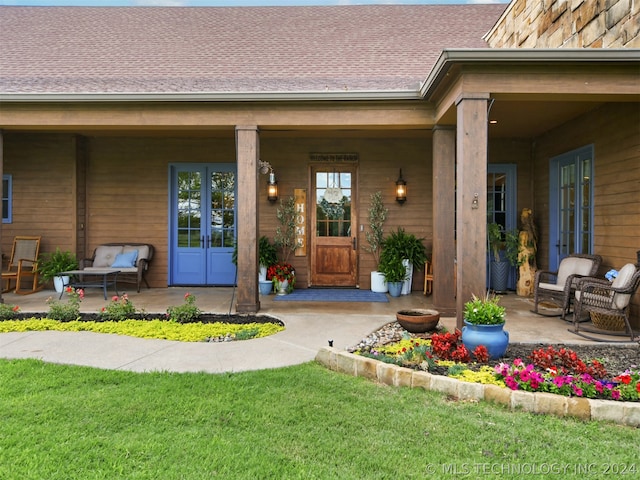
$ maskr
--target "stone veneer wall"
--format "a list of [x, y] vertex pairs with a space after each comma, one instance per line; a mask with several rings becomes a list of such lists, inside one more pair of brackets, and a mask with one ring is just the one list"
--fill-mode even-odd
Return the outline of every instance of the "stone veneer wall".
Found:
[[640, 0], [513, 0], [507, 8], [501, 18], [484, 38], [492, 48], [640, 48]]

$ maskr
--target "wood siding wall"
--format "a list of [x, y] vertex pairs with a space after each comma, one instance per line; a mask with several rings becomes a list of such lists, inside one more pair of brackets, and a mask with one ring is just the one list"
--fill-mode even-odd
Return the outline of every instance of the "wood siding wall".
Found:
[[[594, 144], [594, 203], [595, 253], [603, 256], [603, 264], [598, 274], [602, 275], [611, 268], [620, 269], [625, 263], [636, 263], [636, 251], [640, 250], [640, 133], [638, 127], [640, 123], [640, 114], [637, 104], [607, 104], [575, 120], [536, 139], [535, 144], [535, 204], [534, 213], [538, 211], [539, 225], [547, 225], [549, 220], [549, 160], [553, 157], [589, 144]], [[541, 227], [538, 255], [539, 268], [548, 268], [549, 250], [549, 230]], [[640, 292], [632, 300], [632, 321], [636, 327], [640, 326]]]
[[154, 244], [155, 252], [149, 272], [148, 281], [153, 288], [167, 286], [168, 261], [168, 240], [169, 164], [174, 163], [235, 163], [235, 147], [233, 135], [228, 138], [219, 139], [197, 138], [128, 138], [98, 137], [90, 139], [88, 175], [88, 202], [87, 241], [90, 252], [99, 244], [107, 242], [141, 242]]
[[75, 156], [76, 152], [76, 138], [72, 135], [39, 134], [35, 135], [10, 133], [6, 131], [4, 146], [4, 173], [12, 176], [13, 188], [13, 221], [9, 224], [3, 224], [2, 233], [2, 253], [10, 256], [13, 237], [17, 235], [38, 235], [42, 237], [41, 252], [51, 252], [58, 248], [76, 253], [76, 218], [75, 214], [76, 176]]
[[[359, 189], [357, 202], [358, 210], [357, 240], [359, 247], [359, 266], [358, 281], [360, 288], [370, 289], [370, 272], [376, 269], [372, 255], [363, 250], [366, 243], [365, 233], [368, 229], [368, 212], [371, 194], [379, 190], [383, 193], [384, 204], [389, 210], [384, 229], [386, 234], [400, 227], [424, 240], [429, 252], [432, 245], [432, 193], [431, 181], [432, 163], [431, 142], [429, 133], [425, 131], [418, 132], [394, 135], [388, 132], [381, 135], [366, 135], [360, 134], [355, 137], [343, 138], [334, 135], [284, 138], [267, 132], [261, 133], [261, 159], [271, 163], [277, 175], [280, 199], [292, 195], [295, 188], [309, 189], [309, 154], [313, 152], [336, 153], [359, 153], [358, 174]], [[278, 204], [270, 205], [266, 199], [266, 178], [260, 178], [260, 234], [272, 238], [278, 223], [275, 216]], [[306, 287], [308, 283], [308, 251], [306, 257], [295, 257], [292, 262], [296, 270], [298, 285]], [[402, 206], [395, 201], [395, 185], [400, 167], [403, 171], [403, 177], [407, 181], [408, 201]], [[414, 276], [413, 285], [414, 290], [422, 290], [424, 276], [422, 267]]]

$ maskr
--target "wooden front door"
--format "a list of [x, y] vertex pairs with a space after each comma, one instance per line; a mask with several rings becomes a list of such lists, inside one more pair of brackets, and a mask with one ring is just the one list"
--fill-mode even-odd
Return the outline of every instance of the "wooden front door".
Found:
[[331, 165], [329, 166], [313, 166], [311, 173], [312, 178], [311, 213], [311, 265], [310, 286], [355, 287], [357, 276], [357, 246], [356, 241], [357, 215], [355, 202], [356, 196], [356, 166]]

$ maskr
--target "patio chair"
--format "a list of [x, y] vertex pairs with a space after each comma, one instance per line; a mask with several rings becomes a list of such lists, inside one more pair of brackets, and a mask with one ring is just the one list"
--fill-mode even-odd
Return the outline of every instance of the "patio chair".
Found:
[[[12, 250], [7, 271], [2, 272], [2, 280], [6, 282], [3, 289], [3, 293], [15, 290], [15, 294], [30, 294], [38, 291], [42, 289], [44, 285], [39, 285], [38, 279], [37, 262], [39, 252], [41, 236], [16, 236], [14, 239]], [[23, 280], [30, 280], [30, 288], [23, 289], [22, 284]], [[13, 282], [15, 282], [15, 287], [11, 287]]]
[[534, 308], [532, 311], [540, 315], [551, 316], [557, 316], [557, 314], [550, 315], [541, 313], [538, 310], [539, 304], [544, 300], [549, 300], [553, 302], [559, 302], [562, 311], [561, 316], [563, 320], [570, 311], [573, 298], [576, 287], [576, 283], [579, 278], [588, 276], [593, 277], [597, 272], [602, 260], [601, 256], [597, 255], [577, 254], [571, 254], [561, 260], [559, 267], [557, 272], [540, 270], [536, 272], [534, 287]]
[[[629, 307], [631, 299], [640, 285], [640, 264], [627, 263], [620, 271], [612, 283], [605, 279], [587, 277], [580, 280], [575, 294], [574, 333], [591, 340], [602, 341], [601, 339], [580, 332], [580, 328], [585, 331], [609, 335], [624, 335], [624, 329], [632, 342], [637, 338], [629, 322]], [[589, 325], [580, 326], [584, 316], [590, 316], [593, 326]]]

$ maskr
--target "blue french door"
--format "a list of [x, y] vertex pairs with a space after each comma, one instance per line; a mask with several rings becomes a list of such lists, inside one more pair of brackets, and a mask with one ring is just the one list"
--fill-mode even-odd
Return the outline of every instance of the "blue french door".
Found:
[[587, 146], [550, 159], [550, 192], [549, 259], [550, 269], [555, 271], [563, 258], [572, 253], [580, 253], [589, 254], [593, 253], [593, 176], [593, 146]]
[[236, 232], [236, 164], [175, 164], [170, 167], [170, 189], [171, 193], [170, 214], [170, 265], [169, 284], [202, 286], [209, 285], [234, 285], [236, 280], [236, 268], [232, 261]]

